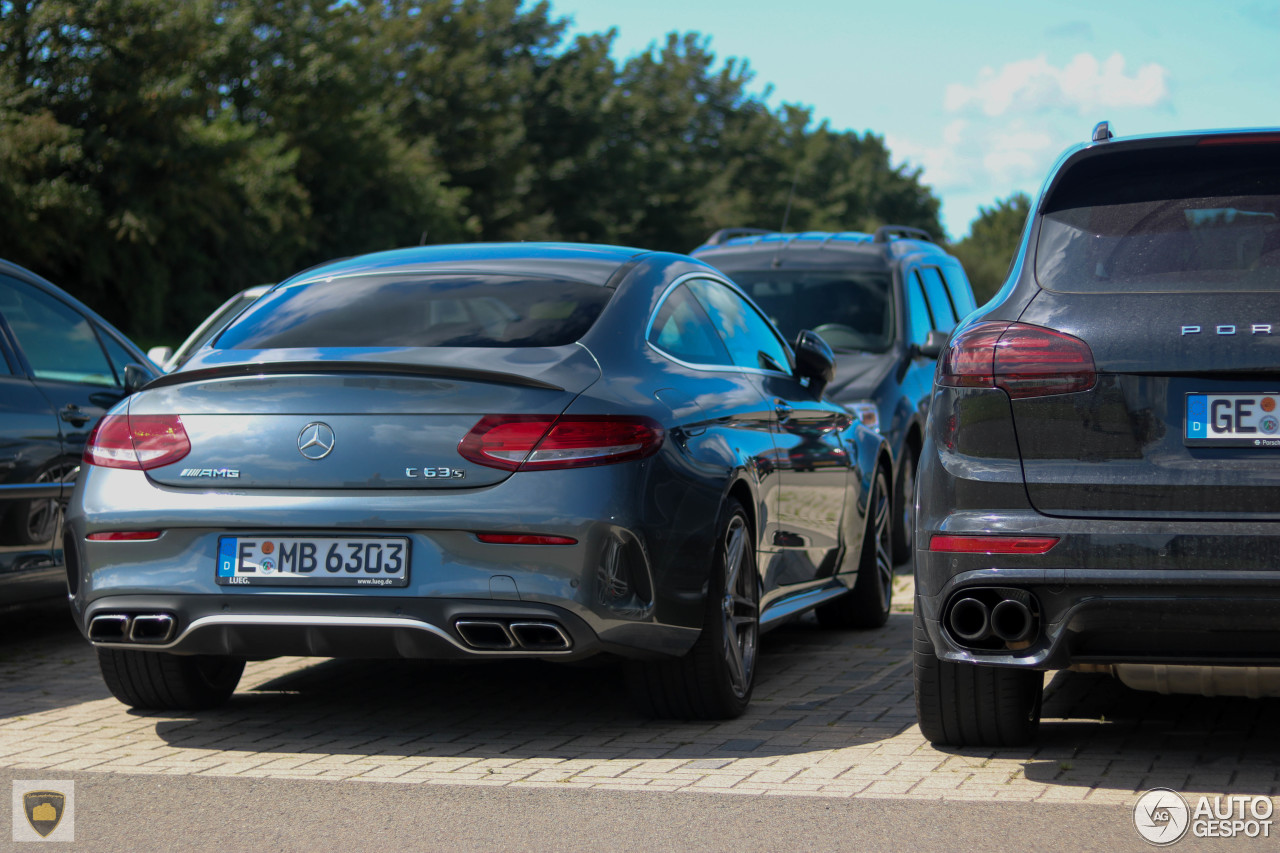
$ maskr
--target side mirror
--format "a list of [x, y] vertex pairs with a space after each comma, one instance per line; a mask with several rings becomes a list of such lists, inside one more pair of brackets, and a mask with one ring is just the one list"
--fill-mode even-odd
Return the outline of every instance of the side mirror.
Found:
[[808, 380], [808, 387], [815, 397], [820, 399], [825, 388], [835, 376], [835, 358], [830, 346], [815, 332], [803, 329], [797, 336], [794, 347], [796, 358], [795, 374], [798, 378]]
[[146, 354], [151, 361], [163, 369], [166, 363], [173, 356], [173, 348], [166, 346], [157, 346], [149, 349]]
[[948, 343], [950, 335], [948, 333], [937, 330], [933, 330], [929, 332], [923, 345], [916, 347], [917, 353], [921, 356], [933, 359], [937, 359]]
[[127, 394], [132, 394], [144, 387], [151, 380], [152, 376], [150, 372], [140, 365], [135, 363], [130, 363], [125, 366], [124, 371], [124, 387]]

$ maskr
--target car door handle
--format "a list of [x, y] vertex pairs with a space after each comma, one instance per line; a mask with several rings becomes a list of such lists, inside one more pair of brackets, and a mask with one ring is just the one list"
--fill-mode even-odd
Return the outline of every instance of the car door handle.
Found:
[[788, 420], [793, 412], [793, 408], [783, 400], [779, 399], [774, 400], [775, 407], [774, 411], [780, 421]]
[[93, 417], [74, 404], [67, 404], [60, 412], [60, 419], [77, 427], [83, 426]]

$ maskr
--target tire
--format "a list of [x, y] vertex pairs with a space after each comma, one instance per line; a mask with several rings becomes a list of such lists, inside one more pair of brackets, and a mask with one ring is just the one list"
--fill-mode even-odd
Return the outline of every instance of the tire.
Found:
[[874, 479], [871, 499], [868, 503], [868, 520], [863, 542], [855, 585], [849, 593], [816, 608], [815, 612], [820, 625], [826, 628], [846, 629], [851, 628], [867, 629], [881, 627], [886, 623], [890, 610], [893, 587], [893, 566], [891, 557], [893, 518], [890, 508], [892, 504], [888, 494], [888, 479], [883, 470], [878, 470]]
[[232, 695], [244, 669], [244, 660], [222, 656], [184, 656], [158, 652], [98, 648], [97, 652], [102, 675], [110, 692], [121, 702], [138, 710], [206, 710], [222, 705]]
[[628, 667], [628, 688], [638, 708], [648, 716], [692, 720], [730, 719], [742, 715], [749, 703], [754, 685], [759, 633], [759, 580], [756, 567], [754, 538], [745, 513], [738, 501], [728, 500], [718, 530], [701, 633], [691, 650], [681, 658], [633, 663]]
[[897, 487], [894, 502], [893, 560], [895, 565], [901, 565], [911, 558], [914, 544], [915, 524], [915, 477], [918, 464], [917, 453], [911, 444], [906, 444], [905, 455], [900, 464]]
[[921, 732], [933, 745], [961, 747], [1003, 747], [1026, 745], [1034, 739], [1040, 723], [1043, 674], [1039, 671], [946, 662], [937, 658], [924, 627], [917, 600], [913, 641], [915, 703]]

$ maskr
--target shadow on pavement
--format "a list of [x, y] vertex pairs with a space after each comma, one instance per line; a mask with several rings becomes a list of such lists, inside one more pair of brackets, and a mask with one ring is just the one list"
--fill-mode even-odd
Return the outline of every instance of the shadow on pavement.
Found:
[[109, 696], [101, 680], [91, 649], [74, 625], [67, 603], [62, 599], [0, 609], [0, 719], [66, 707]]
[[[1039, 740], [1035, 747], [1021, 752], [1031, 759], [1024, 764], [1026, 779], [1059, 785], [1102, 787], [1136, 790], [1164, 787], [1180, 790], [1208, 790], [1247, 794], [1269, 794], [1276, 784], [1280, 737], [1274, 722], [1280, 718], [1280, 700], [1169, 695], [1133, 690], [1108, 675], [1063, 672], [1057, 672], [1047, 689]], [[1000, 750], [1000, 756], [1011, 757], [1017, 750]]]
[[821, 630], [813, 621], [799, 621], [763, 637], [756, 693], [747, 714], [736, 720], [717, 722], [654, 721], [637, 715], [627, 697], [623, 661], [609, 660], [573, 666], [529, 661], [500, 661], [463, 665], [408, 661], [329, 660], [300, 669], [238, 694], [224, 708], [174, 719], [172, 715], [140, 714], [157, 718], [156, 732], [173, 747], [262, 751], [504, 758], [717, 757], [771, 756], [877, 742], [897, 735], [915, 722], [910, 701], [910, 665], [901, 652], [910, 631], [910, 615], [894, 614], [888, 627], [879, 631], [844, 633]]

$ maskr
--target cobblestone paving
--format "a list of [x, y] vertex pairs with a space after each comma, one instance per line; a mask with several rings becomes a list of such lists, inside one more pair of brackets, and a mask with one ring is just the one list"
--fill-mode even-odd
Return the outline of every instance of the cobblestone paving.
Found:
[[926, 743], [915, 726], [910, 663], [910, 579], [900, 577], [889, 626], [874, 632], [834, 632], [805, 619], [765, 636], [755, 699], [746, 716], [726, 723], [651, 722], [631, 712], [617, 667], [502, 663], [460, 666], [410, 662], [344, 661], [290, 658], [250, 664], [233, 700], [219, 711], [180, 715], [131, 712], [106, 693], [91, 652], [59, 608], [0, 618], [0, 765], [49, 778], [70, 770], [138, 774], [340, 779], [380, 782], [725, 792], [730, 794], [982, 800], [1073, 801], [1132, 804], [1140, 792], [1160, 785], [1188, 793], [1280, 794], [1280, 738], [1275, 733], [1280, 701], [1161, 697], [1132, 691], [1104, 676], [1054, 672], [1047, 681], [1044, 724], [1038, 744], [1018, 750], [938, 750]]

